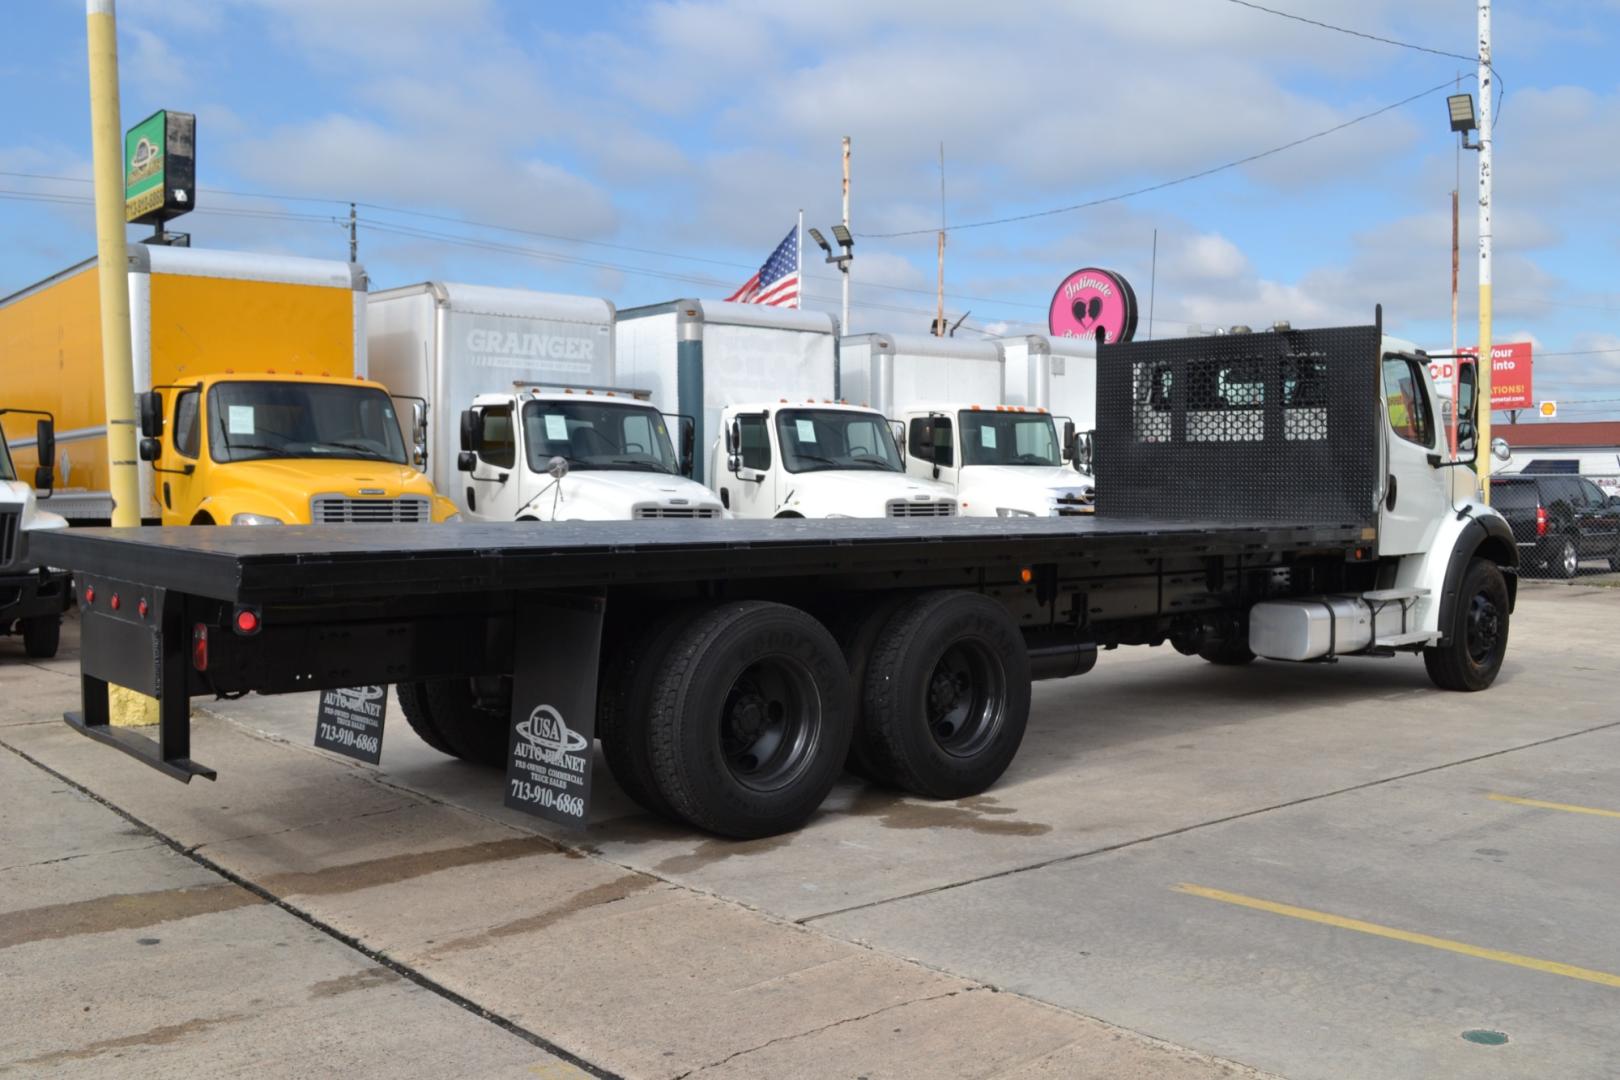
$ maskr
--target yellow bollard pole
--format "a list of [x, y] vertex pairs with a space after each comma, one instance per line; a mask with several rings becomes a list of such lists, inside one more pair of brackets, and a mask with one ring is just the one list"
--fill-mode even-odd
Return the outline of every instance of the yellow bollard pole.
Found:
[[[122, 145], [114, 0], [86, 0], [92, 148], [103, 361], [104, 396], [113, 526], [141, 525], [136, 437]], [[109, 710], [111, 724], [122, 726], [156, 723], [156, 701], [121, 687], [111, 687]]]

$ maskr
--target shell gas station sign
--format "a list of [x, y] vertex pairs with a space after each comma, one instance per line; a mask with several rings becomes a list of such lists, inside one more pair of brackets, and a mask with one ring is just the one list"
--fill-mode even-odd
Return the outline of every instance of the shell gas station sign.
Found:
[[[1492, 345], [1492, 411], [1533, 408], [1537, 405], [1532, 399], [1532, 375], [1533, 363], [1532, 344], [1527, 342]], [[1430, 363], [1431, 376], [1439, 386], [1449, 387], [1456, 374], [1454, 360], [1444, 359]], [[1457, 352], [1470, 356], [1477, 356], [1477, 347], [1461, 347]]]

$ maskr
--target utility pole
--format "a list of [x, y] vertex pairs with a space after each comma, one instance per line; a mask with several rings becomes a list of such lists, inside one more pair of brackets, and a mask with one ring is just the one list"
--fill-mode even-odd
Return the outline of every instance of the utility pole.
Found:
[[[844, 136], [842, 140], [842, 219], [845, 229], [849, 229], [850, 219], [850, 188], [851, 140], [849, 136]], [[850, 278], [847, 266], [842, 276], [842, 302], [841, 333], [849, 334]]]
[[944, 254], [946, 242], [945, 187], [944, 155], [943, 142], [940, 142], [940, 151], [941, 228], [938, 233], [937, 252], [938, 276], [936, 317], [932, 332], [937, 336], [945, 336], [947, 328], [944, 316], [943, 291], [944, 285]]
[[90, 103], [103, 374], [109, 468], [109, 487], [113, 502], [111, 524], [117, 527], [133, 527], [142, 524], [136, 439], [122, 142], [119, 96], [115, 0], [86, 0]]
[[1491, 68], [1491, 0], [1479, 0], [1478, 17], [1479, 52], [1477, 81], [1480, 93], [1479, 128], [1479, 204], [1478, 219], [1479, 271], [1479, 337], [1477, 363], [1480, 425], [1476, 443], [1484, 457], [1485, 467], [1480, 470], [1481, 489], [1484, 503], [1490, 504], [1491, 490], [1490, 447], [1491, 437], [1493, 369], [1492, 346], [1492, 227], [1491, 203], [1492, 185], [1492, 101], [1494, 77]]
[[1459, 239], [1459, 191], [1455, 186], [1451, 194], [1451, 346], [1453, 374], [1452, 379], [1452, 414], [1449, 430], [1450, 449], [1454, 458], [1457, 452], [1457, 408], [1461, 366], [1456, 356], [1458, 345], [1458, 317], [1460, 254]]
[[356, 204], [350, 201], [349, 206], [348, 226], [349, 232], [349, 261], [352, 265], [358, 261], [357, 223]]

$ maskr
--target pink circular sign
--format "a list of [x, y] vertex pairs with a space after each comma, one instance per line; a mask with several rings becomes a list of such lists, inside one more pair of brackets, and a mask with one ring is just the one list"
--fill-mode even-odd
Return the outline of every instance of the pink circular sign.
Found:
[[1099, 329], [1104, 332], [1106, 344], [1132, 340], [1137, 324], [1137, 306], [1134, 291], [1123, 276], [1103, 269], [1089, 267], [1075, 271], [1066, 277], [1055, 293], [1049, 309], [1049, 332], [1058, 337], [1094, 339]]

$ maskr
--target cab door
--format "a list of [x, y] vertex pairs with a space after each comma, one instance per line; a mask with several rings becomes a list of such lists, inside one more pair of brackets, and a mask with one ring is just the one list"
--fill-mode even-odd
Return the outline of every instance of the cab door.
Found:
[[1388, 353], [1382, 359], [1387, 474], [1379, 518], [1379, 550], [1381, 555], [1400, 555], [1427, 551], [1451, 502], [1449, 469], [1440, 466], [1450, 457], [1442, 452], [1437, 420], [1438, 410], [1424, 364], [1416, 357]]
[[522, 508], [522, 471], [519, 465], [519, 450], [514, 410], [510, 403], [475, 406], [473, 413], [479, 436], [473, 468], [467, 475], [467, 500], [470, 509], [482, 519], [494, 521], [514, 521]]
[[[717, 474], [723, 502], [738, 518], [774, 518], [778, 507], [775, 465], [768, 413], [735, 414], [730, 421], [736, 432], [737, 471], [732, 472], [727, 461], [728, 455], [723, 446], [720, 461], [721, 471]], [[722, 440], [728, 438], [723, 431]]]
[[[188, 388], [175, 393], [167, 427], [169, 435], [153, 478], [156, 497], [163, 525], [187, 525], [198, 522], [200, 501], [206, 493], [207, 462], [203, 433], [203, 391], [199, 388]], [[230, 521], [216, 521], [220, 525], [229, 525]]]

